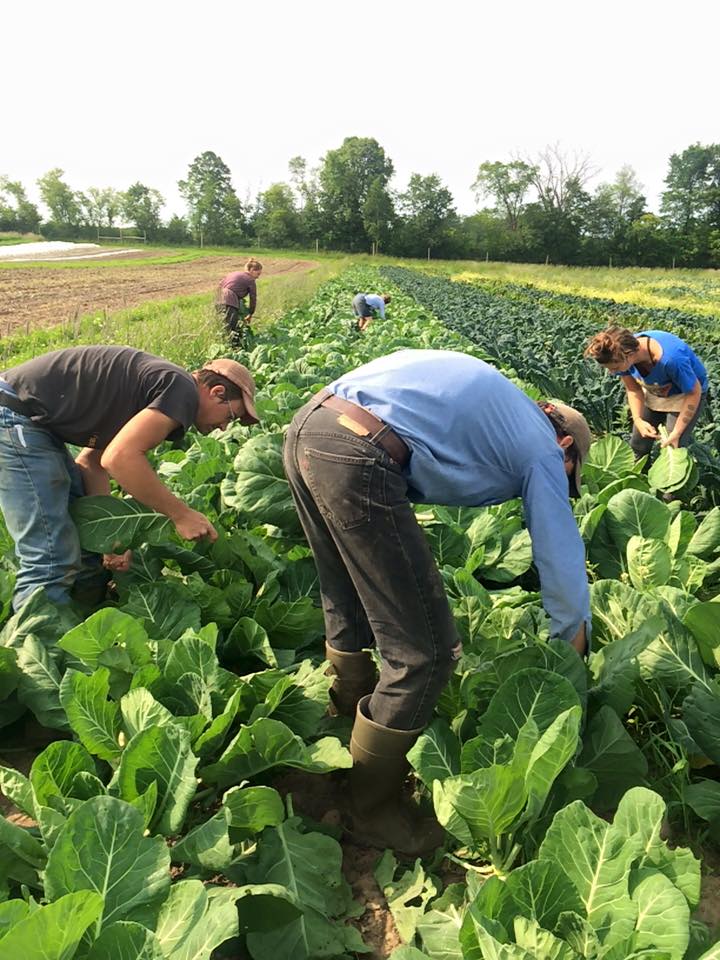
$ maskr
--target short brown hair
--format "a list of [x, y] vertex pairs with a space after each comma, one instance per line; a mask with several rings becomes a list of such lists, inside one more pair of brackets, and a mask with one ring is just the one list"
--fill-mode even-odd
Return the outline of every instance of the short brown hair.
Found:
[[262, 264], [256, 259], [251, 258], [246, 262], [245, 267], [245, 271], [256, 270], [262, 270], [263, 268]]
[[634, 334], [626, 328], [611, 326], [593, 336], [586, 346], [584, 353], [585, 358], [593, 358], [600, 364], [615, 363], [621, 363], [625, 361], [628, 355], [638, 351], [640, 344]]
[[389, 303], [391, 300], [391, 295], [385, 293], [381, 295], [381, 296], [385, 304]]

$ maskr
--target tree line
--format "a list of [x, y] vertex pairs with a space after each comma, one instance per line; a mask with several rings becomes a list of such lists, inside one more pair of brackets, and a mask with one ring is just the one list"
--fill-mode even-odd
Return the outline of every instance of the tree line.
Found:
[[481, 162], [472, 186], [479, 211], [466, 217], [457, 212], [452, 194], [437, 174], [412, 174], [404, 191], [390, 188], [395, 166], [374, 138], [348, 137], [312, 168], [302, 156], [290, 159], [288, 181], [273, 184], [253, 199], [240, 200], [232, 184], [230, 168], [211, 150], [196, 156], [178, 187], [187, 207], [186, 215], [162, 219], [164, 199], [158, 191], [137, 181], [125, 191], [94, 188], [81, 192], [70, 188], [61, 169], [52, 169], [37, 181], [41, 198], [50, 215], [44, 223], [37, 206], [29, 201], [21, 183], [0, 176], [0, 230], [39, 231], [48, 238], [90, 238], [128, 224], [151, 241], [216, 245], [319, 248], [352, 252], [376, 251], [397, 256], [461, 259], [483, 259], [587, 265], [720, 267], [720, 144], [695, 144], [670, 157], [659, 212], [651, 212], [635, 172], [628, 165], [620, 169], [614, 180], [589, 189], [595, 172], [589, 157], [549, 147], [536, 156]]

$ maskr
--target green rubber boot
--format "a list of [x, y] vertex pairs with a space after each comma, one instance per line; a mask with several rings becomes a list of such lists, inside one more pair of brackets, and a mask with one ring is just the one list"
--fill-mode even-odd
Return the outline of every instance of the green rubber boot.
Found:
[[358, 703], [355, 723], [353, 727], [350, 749], [354, 764], [349, 776], [350, 798], [347, 820], [347, 833], [357, 843], [382, 849], [390, 847], [401, 855], [412, 858], [429, 854], [445, 842], [445, 832], [435, 818], [424, 816], [412, 801], [403, 797], [403, 786], [410, 768], [406, 755], [422, 731], [421, 727], [410, 731], [392, 729], [377, 724], [366, 715], [370, 697], [366, 696]]
[[371, 693], [377, 683], [377, 674], [371, 654], [366, 651], [354, 652], [350, 653], [337, 650], [326, 644], [326, 658], [331, 664], [326, 674], [336, 677], [329, 693], [331, 700], [328, 711], [331, 716], [345, 716], [351, 718], [355, 717], [358, 700]]

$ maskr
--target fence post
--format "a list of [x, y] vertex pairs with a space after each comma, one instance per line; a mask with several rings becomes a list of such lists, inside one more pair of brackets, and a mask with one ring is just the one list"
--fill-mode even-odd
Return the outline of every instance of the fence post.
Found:
[[549, 263], [549, 254], [546, 254], [546, 258], [545, 263], [546, 267]]
[[432, 248], [428, 247], [427, 252], [427, 259], [429, 262], [430, 258], [430, 253], [431, 249]]
[[316, 238], [315, 243], [315, 252], [318, 253], [319, 251], [319, 240], [320, 239]]

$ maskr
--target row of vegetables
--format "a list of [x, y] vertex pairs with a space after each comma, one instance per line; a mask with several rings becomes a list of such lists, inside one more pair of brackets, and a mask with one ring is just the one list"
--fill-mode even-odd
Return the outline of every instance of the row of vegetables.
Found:
[[[10, 766], [0, 767], [0, 789], [24, 817], [0, 819], [0, 957], [207, 960], [226, 951], [258, 960], [350, 957], [367, 950], [353, 922], [362, 912], [343, 877], [338, 828], [301, 817], [272, 784], [282, 771], [335, 775], [350, 767], [347, 721], [327, 716], [329, 684], [320, 650], [323, 627], [316, 573], [290, 498], [281, 462], [283, 427], [311, 393], [351, 367], [405, 346], [457, 349], [509, 365], [442, 321], [399, 286], [393, 286], [392, 320], [357, 335], [348, 310], [352, 293], [380, 285], [376, 271], [361, 269], [329, 282], [310, 303], [287, 314], [244, 359], [257, 377], [262, 428], [241, 427], [157, 452], [155, 466], [172, 490], [210, 517], [221, 535], [214, 544], [180, 542], [165, 518], [121, 497], [82, 499], [74, 510], [84, 547], [98, 552], [133, 547], [133, 569], [117, 578], [118, 602], [85, 618], [73, 610], [53, 608], [39, 592], [5, 622], [0, 638], [0, 725], [8, 726], [29, 710], [43, 725], [67, 736], [39, 753], [27, 777]], [[430, 725], [409, 754], [419, 790], [447, 831], [447, 845], [427, 862], [401, 866], [387, 850], [375, 871], [403, 941], [394, 960], [503, 958], [720, 959], [710, 930], [691, 916], [701, 897], [701, 863], [689, 849], [667, 843], [666, 820], [696, 836], [715, 833], [720, 816], [720, 685], [720, 602], [720, 507], [697, 515], [687, 508], [693, 463], [668, 457], [643, 475], [623, 440], [609, 435], [593, 444], [575, 513], [589, 552], [595, 649], [587, 666], [571, 648], [549, 637], [519, 502], [484, 509], [420, 507], [417, 514], [438, 560], [465, 651]], [[0, 599], [8, 617], [12, 580], [11, 545], [5, 543]], [[515, 366], [529, 392], [562, 395]], [[444, 884], [449, 861], [464, 880]], [[656, 493], [665, 489], [683, 498], [666, 503]]]
[[[711, 384], [720, 383], [720, 327], [707, 317], [669, 308], [648, 308], [635, 304], [559, 293], [530, 286], [477, 277], [471, 282], [455, 282], [398, 267], [387, 267], [382, 272], [453, 329], [461, 333], [481, 347], [496, 366], [513, 368], [518, 375], [548, 395], [572, 404], [582, 411], [595, 432], [629, 433], [624, 392], [618, 380], [604, 374], [595, 362], [582, 359], [583, 349], [590, 336], [611, 322], [638, 332], [651, 329], [671, 330], [694, 347], [706, 366]], [[702, 489], [698, 491], [711, 503], [717, 502], [720, 480], [720, 396], [711, 388], [703, 415], [694, 434], [697, 441], [694, 452], [699, 466]]]

